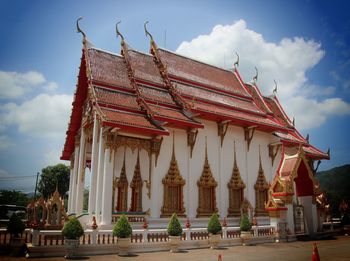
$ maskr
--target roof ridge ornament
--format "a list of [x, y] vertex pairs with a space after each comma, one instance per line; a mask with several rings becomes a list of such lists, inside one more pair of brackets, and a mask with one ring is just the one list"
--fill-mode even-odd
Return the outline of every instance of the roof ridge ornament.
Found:
[[258, 70], [256, 66], [254, 67], [256, 71], [256, 74], [253, 78], [254, 85], [257, 81], [258, 79]]
[[144, 28], [146, 36], [149, 36], [151, 40], [151, 42], [154, 42], [153, 36], [151, 34], [147, 29], [147, 25], [149, 22], [150, 21], [146, 21], [144, 24]]
[[237, 59], [235, 63], [234, 64], [234, 70], [237, 70], [238, 66], [239, 68], [239, 63], [240, 59], [238, 54], [236, 51], [235, 53], [237, 57]]
[[81, 33], [83, 36], [83, 42], [85, 45], [86, 41], [86, 35], [81, 29], [79, 23], [79, 21], [83, 19], [83, 17], [79, 17], [76, 22], [77, 33]]
[[278, 88], [277, 87], [277, 83], [274, 78], [275, 87], [273, 91], [274, 96], [276, 96]]
[[121, 20], [119, 20], [116, 24], [116, 29], [117, 39], [119, 35], [122, 41], [123, 42], [124, 42], [124, 38], [122, 34], [120, 32], [118, 28], [118, 24], [122, 23], [121, 22]]

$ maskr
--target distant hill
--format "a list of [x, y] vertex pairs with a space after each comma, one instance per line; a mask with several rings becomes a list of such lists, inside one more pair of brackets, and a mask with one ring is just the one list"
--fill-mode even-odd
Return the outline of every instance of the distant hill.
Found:
[[331, 203], [333, 212], [335, 216], [338, 216], [338, 208], [340, 203], [343, 198], [348, 202], [350, 202], [350, 164], [336, 167], [326, 171], [321, 171], [316, 173], [316, 178], [319, 180], [321, 188], [326, 194]]

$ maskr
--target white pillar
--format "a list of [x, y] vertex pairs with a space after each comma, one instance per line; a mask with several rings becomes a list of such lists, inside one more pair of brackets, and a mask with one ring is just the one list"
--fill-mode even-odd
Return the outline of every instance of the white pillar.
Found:
[[72, 202], [71, 198], [72, 194], [74, 174], [74, 168], [73, 170], [74, 163], [73, 154], [71, 158], [70, 170], [69, 187], [69, 194], [68, 201], [67, 212], [69, 213], [73, 212], [71, 210], [72, 206]]
[[70, 191], [70, 195], [69, 199], [71, 206], [71, 213], [76, 213], [76, 198], [77, 188], [78, 170], [79, 152], [79, 143], [76, 143], [75, 145], [74, 158], [73, 175], [72, 186], [72, 191]]
[[114, 150], [111, 151], [111, 149], [108, 145], [105, 151], [105, 157], [104, 161], [105, 161], [103, 180], [103, 190], [102, 199], [101, 220], [101, 225], [107, 225], [111, 224], [112, 204], [112, 194], [113, 178], [113, 174], [114, 154]]
[[96, 202], [95, 206], [96, 220], [98, 224], [99, 224], [101, 220], [100, 216], [102, 201], [102, 196], [103, 192], [102, 188], [103, 182], [104, 159], [105, 149], [105, 143], [103, 135], [104, 128], [100, 127], [99, 141], [98, 152], [98, 163], [99, 161], [97, 174], [96, 191]]
[[88, 210], [88, 211], [91, 216], [95, 211], [96, 201], [96, 187], [97, 179], [98, 159], [98, 145], [97, 141], [98, 137], [98, 123], [97, 118], [95, 113], [94, 119], [93, 134], [92, 146], [91, 165], [90, 187], [89, 193]]
[[83, 128], [83, 126], [81, 130], [80, 145], [79, 157], [78, 174], [77, 186], [76, 197], [76, 214], [81, 214], [83, 210], [83, 204], [84, 186], [85, 166], [86, 166], [85, 157], [85, 142], [86, 144], [85, 137], [85, 132]]

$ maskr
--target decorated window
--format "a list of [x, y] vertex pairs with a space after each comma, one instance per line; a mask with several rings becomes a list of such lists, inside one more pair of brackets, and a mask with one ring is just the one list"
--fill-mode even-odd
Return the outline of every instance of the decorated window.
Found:
[[131, 189], [131, 203], [129, 211], [132, 212], [142, 212], [142, 190], [143, 184], [141, 176], [140, 165], [139, 152], [138, 150], [137, 161], [135, 167], [134, 174], [130, 185]]

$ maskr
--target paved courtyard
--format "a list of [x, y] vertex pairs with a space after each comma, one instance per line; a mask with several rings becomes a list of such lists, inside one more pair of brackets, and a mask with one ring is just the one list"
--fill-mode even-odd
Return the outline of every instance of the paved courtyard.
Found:
[[[228, 261], [241, 260], [253, 261], [257, 260], [262, 261], [295, 260], [299, 261], [306, 260], [310, 261], [312, 256], [313, 242], [317, 243], [318, 248], [321, 260], [350, 260], [350, 237], [338, 237], [333, 240], [311, 241], [287, 243], [271, 243], [254, 246], [236, 246], [217, 250], [203, 249], [191, 250], [178, 253], [161, 252], [137, 254], [137, 255], [126, 257], [120, 257], [116, 255], [111, 255], [91, 256], [80, 258], [78, 260], [89, 260], [108, 261], [112, 260], [143, 261], [159, 261], [164, 260], [169, 261], [173, 260], [194, 261], [217, 261], [220, 253], [222, 257], [222, 261]], [[41, 261], [46, 260], [51, 261], [66, 260], [63, 258], [34, 258], [30, 261], [39, 260]], [[0, 260], [27, 260], [24, 258], [13, 258], [0, 256]]]

